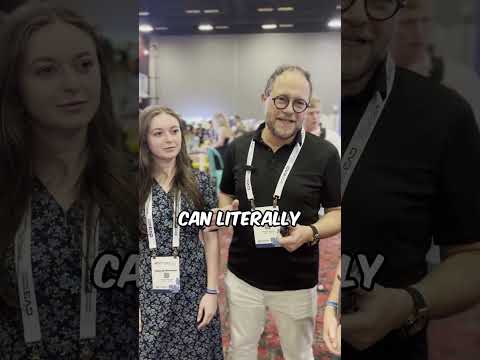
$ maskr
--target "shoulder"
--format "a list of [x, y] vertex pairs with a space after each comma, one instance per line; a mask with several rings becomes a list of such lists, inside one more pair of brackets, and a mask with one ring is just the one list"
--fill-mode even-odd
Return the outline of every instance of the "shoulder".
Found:
[[205, 172], [195, 169], [192, 170], [195, 179], [198, 184], [200, 189], [203, 189], [214, 183], [213, 179], [210, 175]]
[[334, 145], [329, 141], [309, 133], [307, 133], [305, 138], [305, 142], [304, 146], [306, 151], [305, 153], [309, 156], [318, 156], [324, 158], [324, 157], [329, 158], [338, 154], [338, 151]]
[[403, 106], [417, 106], [425, 109], [430, 108], [431, 113], [466, 113], [471, 112], [471, 108], [467, 101], [455, 90], [409, 70], [397, 66], [396, 83], [394, 89], [397, 89], [397, 95], [401, 95], [406, 102]]
[[251, 131], [236, 138], [231, 141], [230, 146], [235, 149], [240, 149], [248, 148], [249, 145], [255, 134], [255, 131]]

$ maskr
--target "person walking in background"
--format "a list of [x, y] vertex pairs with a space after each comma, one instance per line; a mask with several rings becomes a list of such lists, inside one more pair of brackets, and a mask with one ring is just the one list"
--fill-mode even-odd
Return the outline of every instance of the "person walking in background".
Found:
[[307, 115], [305, 120], [304, 127], [306, 131], [312, 134], [328, 141], [334, 145], [340, 156], [341, 154], [341, 138], [334, 130], [328, 129], [324, 127], [321, 121], [321, 104], [320, 99], [313, 96], [307, 111]]

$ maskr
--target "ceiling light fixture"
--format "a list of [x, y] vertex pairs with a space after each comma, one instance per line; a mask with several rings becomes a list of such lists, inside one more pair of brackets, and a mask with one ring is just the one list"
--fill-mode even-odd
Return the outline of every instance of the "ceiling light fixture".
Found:
[[282, 12], [289, 12], [294, 11], [294, 7], [279, 7], [278, 6], [277, 11]]
[[148, 16], [151, 14], [147, 11], [140, 11], [139, 14], [139, 16]]
[[189, 9], [185, 11], [188, 14], [200, 14], [201, 12], [201, 10], [195, 9]]
[[279, 27], [282, 28], [293, 28], [294, 26], [294, 24], [280, 24]]
[[212, 25], [210, 24], [202, 24], [198, 26], [198, 30], [203, 31], [212, 31], [214, 29]]
[[257, 8], [257, 11], [260, 12], [272, 12], [275, 10], [272, 8]]
[[160, 31], [164, 31], [168, 30], [168, 27], [164, 26], [158, 26], [160, 27], [155, 27], [155, 30]]
[[277, 24], [263, 24], [262, 27], [262, 29], [266, 30], [270, 30], [277, 29]]
[[337, 18], [334, 18], [330, 20], [327, 25], [328, 25], [329, 28], [334, 29], [340, 29], [341, 27], [341, 19]]
[[219, 9], [205, 9], [204, 12], [206, 14], [218, 14], [220, 12]]
[[140, 25], [139, 26], [139, 31], [143, 33], [149, 33], [153, 31], [154, 30], [152, 26], [148, 24], [142, 24]]
[[221, 30], [225, 30], [230, 28], [229, 26], [223, 25], [217, 25], [219, 26], [215, 26], [215, 29]]

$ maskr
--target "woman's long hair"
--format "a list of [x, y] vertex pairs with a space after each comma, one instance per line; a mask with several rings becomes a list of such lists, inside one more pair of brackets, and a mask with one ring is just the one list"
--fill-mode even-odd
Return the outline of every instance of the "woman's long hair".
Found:
[[102, 51], [100, 40], [95, 31], [85, 20], [69, 10], [43, 3], [28, 3], [13, 12], [6, 20], [0, 29], [0, 96], [0, 252], [0, 259], [2, 259], [6, 249], [14, 240], [15, 234], [26, 209], [32, 190], [33, 181], [32, 160], [32, 133], [29, 116], [23, 103], [19, 86], [20, 69], [28, 42], [34, 32], [47, 25], [60, 22], [72, 25], [82, 30], [92, 38], [96, 46], [101, 75], [101, 95], [99, 107], [88, 127], [88, 143], [89, 153], [86, 167], [83, 172], [82, 195], [92, 203], [97, 204], [106, 218], [110, 220], [116, 229], [126, 226], [133, 231], [136, 227], [138, 216], [136, 212], [134, 182], [129, 179], [129, 167], [126, 156], [122, 154], [121, 131], [114, 119], [112, 100], [107, 68]]
[[180, 191], [191, 200], [197, 209], [202, 209], [204, 204], [192, 171], [191, 165], [191, 161], [188, 155], [185, 140], [185, 126], [183, 121], [179, 115], [171, 109], [167, 107], [157, 106], [150, 106], [142, 111], [139, 118], [139, 197], [140, 211], [143, 211], [143, 207], [147, 199], [154, 180], [152, 172], [153, 164], [153, 157], [147, 143], [147, 137], [153, 119], [157, 116], [163, 114], [167, 114], [178, 120], [181, 132], [181, 149], [176, 159], [176, 172], [173, 180], [172, 193], [175, 194]]

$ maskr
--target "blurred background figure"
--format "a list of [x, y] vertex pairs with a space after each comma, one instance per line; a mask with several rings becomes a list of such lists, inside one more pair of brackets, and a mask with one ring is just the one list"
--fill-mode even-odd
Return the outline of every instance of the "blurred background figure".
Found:
[[214, 133], [216, 140], [213, 144], [213, 146], [220, 154], [223, 158], [229, 142], [234, 138], [234, 134], [230, 127], [226, 116], [222, 113], [218, 113], [213, 116], [212, 122]]
[[328, 128], [324, 126], [321, 120], [321, 103], [319, 98], [313, 97], [310, 103], [310, 106], [308, 110], [306, 119], [304, 125], [306, 131], [322, 138], [328, 141], [334, 145], [339, 153], [340, 156], [341, 152], [341, 138], [339, 134], [334, 130]]
[[[477, 95], [480, 88], [480, 79], [472, 64], [474, 60], [471, 43], [469, 41], [473, 35], [474, 22], [478, 21], [478, 17], [473, 16], [473, 2], [469, 0], [464, 0], [456, 2], [434, 2], [430, 0], [409, 0], [399, 14], [399, 19], [392, 49], [393, 56], [397, 64], [443, 84], [457, 91], [469, 102], [475, 113], [477, 121], [480, 127], [480, 96]], [[459, 39], [448, 39], [449, 34], [459, 34]], [[447, 18], [448, 14], [457, 15]]]
[[406, 7], [400, 12], [396, 36], [394, 40], [393, 53], [396, 63], [401, 66], [409, 69], [425, 76], [430, 76], [433, 69], [433, 65], [431, 49], [432, 41], [432, 19], [433, 13], [432, 4], [432, 0], [411, 0], [406, 3]]

